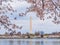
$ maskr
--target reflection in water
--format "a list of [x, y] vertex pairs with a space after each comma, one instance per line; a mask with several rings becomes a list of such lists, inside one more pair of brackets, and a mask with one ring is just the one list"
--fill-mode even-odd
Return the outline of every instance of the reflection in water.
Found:
[[9, 40], [9, 45], [14, 45], [14, 41], [13, 40]]
[[43, 39], [42, 41], [35, 41], [35, 45], [44, 45]]
[[17, 41], [17, 45], [21, 45], [21, 41], [19, 41], [21, 40]]
[[29, 45], [30, 43], [30, 41], [26, 41], [26, 43], [25, 41], [26, 45]]
[[45, 42], [41, 41], [41, 45], [44, 45], [44, 43]]
[[40, 41], [35, 41], [35, 45], [40, 45]]
[[51, 39], [42, 39], [44, 40], [38, 39], [39, 40], [33, 39], [23, 39], [25, 40], [21, 39], [13, 39], [15, 40], [11, 39], [13, 40], [9, 39], [8, 40], [6, 39], [0, 39], [0, 45], [60, 45], [60, 39], [53, 39], [55, 40]]
[[33, 45], [33, 41], [31, 39], [29, 45]]
[[53, 43], [52, 41], [53, 45], [60, 45], [60, 41], [53, 41]]

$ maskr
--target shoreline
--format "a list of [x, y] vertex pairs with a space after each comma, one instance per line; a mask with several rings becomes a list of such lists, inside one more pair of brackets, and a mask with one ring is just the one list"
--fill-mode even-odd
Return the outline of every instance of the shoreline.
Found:
[[60, 38], [0, 38], [1, 39], [60, 39]]

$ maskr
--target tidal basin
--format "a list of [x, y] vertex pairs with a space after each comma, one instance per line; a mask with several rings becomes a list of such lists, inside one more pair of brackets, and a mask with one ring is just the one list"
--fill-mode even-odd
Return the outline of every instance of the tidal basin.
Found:
[[60, 45], [60, 39], [0, 39], [0, 45]]

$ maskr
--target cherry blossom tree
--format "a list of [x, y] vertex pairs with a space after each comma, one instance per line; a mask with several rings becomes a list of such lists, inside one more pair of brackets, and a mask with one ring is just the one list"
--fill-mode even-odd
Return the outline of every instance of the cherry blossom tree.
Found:
[[[9, 16], [10, 15], [14, 15], [12, 14], [17, 12], [17, 10], [16, 10], [10, 5], [11, 4], [6, 2], [13, 2], [13, 0], [0, 0], [0, 29], [1, 29], [3, 25], [5, 27], [3, 28], [9, 31], [14, 31], [18, 29], [22, 29], [22, 26], [19, 26], [13, 23], [10, 22], [13, 20], [17, 20], [17, 18], [15, 17], [11, 20]], [[6, 3], [6, 4], [5, 5], [5, 3]], [[8, 14], [9, 13], [11, 14]]]
[[45, 17], [46, 15], [47, 19], [52, 19], [52, 23], [53, 21], [55, 24], [59, 24], [60, 22], [60, 0], [26, 0], [27, 2], [32, 4], [30, 8], [27, 9], [30, 9], [26, 12], [37, 12], [37, 18], [38, 16], [41, 20], [45, 20], [46, 18]]
[[[34, 12], [38, 14], [35, 15], [41, 19], [39, 20], [52, 19], [52, 23], [53, 22], [56, 24], [60, 24], [60, 0], [25, 0], [23, 1], [28, 1], [26, 2], [31, 4], [32, 5], [28, 8], [27, 6], [25, 13], [21, 12], [23, 13], [18, 13], [18, 16], [24, 16], [28, 13], [30, 12]], [[11, 23], [11, 19], [10, 19], [9, 15], [12, 15], [12, 17], [14, 13], [17, 13], [17, 10], [12, 7], [10, 3], [7, 2], [11, 2], [11, 3], [15, 1], [13, 0], [0, 0], [0, 26], [1, 24], [0, 28], [1, 30], [1, 26], [4, 26], [5, 29], [9, 31], [12, 31], [18, 29], [22, 29], [22, 26], [20, 26], [20, 27], [13, 23]], [[13, 20], [17, 20], [17, 19], [16, 15], [13, 19]], [[22, 0], [18, 0], [16, 1], [20, 1]], [[46, 19], [45, 17], [46, 15]], [[9, 14], [8, 15], [8, 13], [9, 13]]]

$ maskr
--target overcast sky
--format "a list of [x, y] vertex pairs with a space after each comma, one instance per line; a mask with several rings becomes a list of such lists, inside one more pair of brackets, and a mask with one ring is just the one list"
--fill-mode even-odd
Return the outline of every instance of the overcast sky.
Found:
[[[17, 20], [12, 20], [13, 22], [11, 23], [14, 23], [20, 26], [22, 26], [24, 27], [20, 30], [17, 31], [21, 31], [23, 33], [30, 32], [30, 16], [32, 16], [32, 32], [34, 33], [36, 31], [44, 31], [45, 33], [58, 32], [60, 31], [60, 24], [56, 25], [58, 24], [54, 24], [51, 20], [53, 19], [45, 19], [44, 21], [39, 19], [36, 15], [36, 13], [34, 12], [28, 13], [26, 16], [22, 17], [17, 16], [20, 11], [21, 12], [25, 12], [26, 11], [26, 7], [28, 7], [32, 4], [27, 3], [26, 1], [20, 2], [15, 0], [15, 1], [11, 3], [12, 2], [6, 2], [9, 3], [14, 7], [12, 8], [19, 10], [17, 11], [18, 13], [14, 13], [13, 16], [10, 16], [8, 15], [10, 18], [11, 19], [16, 16], [17, 18]], [[3, 26], [1, 31], [0, 29], [0, 33], [4, 33], [5, 32], [3, 28]], [[7, 13], [5, 14], [10, 14], [8, 13]], [[4, 2], [4, 4], [5, 4], [5, 3]]]

